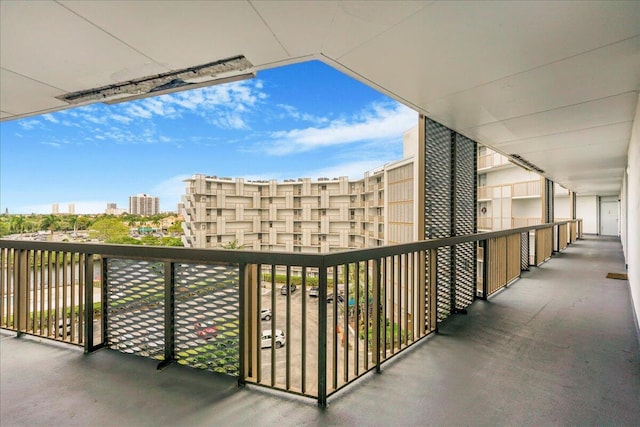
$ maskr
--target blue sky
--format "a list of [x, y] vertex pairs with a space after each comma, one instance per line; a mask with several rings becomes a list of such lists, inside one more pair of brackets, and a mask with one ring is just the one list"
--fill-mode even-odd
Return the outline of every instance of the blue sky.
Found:
[[417, 123], [417, 113], [372, 89], [317, 61], [313, 61], [259, 72], [255, 79], [113, 105], [98, 104], [19, 120], [0, 123], [0, 209], [12, 213], [50, 213], [52, 203], [59, 203], [61, 213], [66, 211], [69, 203], [74, 203], [76, 213], [103, 213], [108, 202], [116, 202], [120, 208], [128, 208], [128, 195], [145, 193], [160, 197], [162, 211], [174, 211], [185, 187], [182, 181], [195, 173], [252, 179], [277, 179], [349, 176], [353, 179], [362, 178], [364, 172], [402, 157], [402, 133]]

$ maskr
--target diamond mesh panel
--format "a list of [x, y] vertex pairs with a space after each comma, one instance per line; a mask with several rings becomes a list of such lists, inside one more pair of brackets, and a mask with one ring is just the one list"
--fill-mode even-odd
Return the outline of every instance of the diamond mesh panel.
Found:
[[452, 252], [450, 247], [439, 247], [437, 253], [438, 265], [437, 278], [438, 282], [437, 305], [438, 305], [437, 320], [441, 321], [447, 318], [451, 313], [451, 300], [452, 296], [451, 281], [451, 258]]
[[[425, 223], [425, 237], [430, 238], [445, 238], [451, 236], [451, 131], [444, 126], [429, 119], [425, 119]], [[438, 286], [437, 304], [438, 308], [438, 321], [446, 318], [450, 313], [451, 291], [451, 248], [438, 248], [438, 270], [437, 274]], [[427, 302], [427, 313], [429, 309]]]
[[522, 232], [521, 235], [521, 270], [529, 270], [529, 232]]
[[107, 322], [109, 334], [108, 339], [109, 347], [127, 353], [160, 359], [164, 359], [164, 264], [151, 262], [114, 259], [107, 259]]
[[474, 301], [476, 285], [476, 268], [475, 255], [476, 247], [474, 242], [468, 242], [456, 245], [455, 250], [456, 285], [455, 304], [455, 308], [462, 309], [468, 306]]
[[427, 119], [426, 124], [426, 134], [425, 183], [425, 228], [425, 235], [429, 238], [444, 238], [450, 236], [451, 228], [451, 150], [451, 130], [437, 123]]
[[[476, 229], [475, 225], [476, 217], [476, 156], [477, 148], [475, 142], [459, 134], [455, 134], [454, 183], [454, 232], [456, 236], [474, 233]], [[455, 308], [464, 308], [471, 304], [474, 299], [476, 285], [475, 280], [476, 276], [475, 247], [473, 242], [456, 245], [454, 254], [455, 276]]]
[[225, 374], [235, 375], [239, 374], [239, 297], [238, 266], [193, 265], [183, 264], [175, 266], [175, 352], [178, 363], [202, 369], [206, 369]]

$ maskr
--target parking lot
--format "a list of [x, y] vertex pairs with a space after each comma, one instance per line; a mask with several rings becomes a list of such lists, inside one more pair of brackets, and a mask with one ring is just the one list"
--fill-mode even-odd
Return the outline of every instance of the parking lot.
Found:
[[[318, 315], [319, 303], [327, 304], [327, 381], [331, 389], [334, 368], [333, 364], [334, 316], [333, 303], [328, 304], [316, 297], [310, 297], [308, 291], [305, 297], [305, 312], [302, 311], [303, 301], [303, 293], [301, 287], [291, 294], [289, 298], [290, 325], [287, 329], [287, 295], [282, 295], [278, 286], [274, 296], [269, 286], [263, 289], [261, 308], [272, 308], [272, 297], [275, 297], [275, 312], [272, 320], [261, 320], [262, 330], [269, 330], [275, 323], [275, 328], [284, 331], [287, 341], [284, 347], [277, 349], [265, 348], [261, 349], [261, 383], [271, 384], [272, 354], [275, 354], [276, 384], [284, 388], [286, 384], [287, 367], [286, 362], [286, 356], [289, 351], [289, 380], [290, 388], [298, 391], [302, 391], [303, 344], [301, 339], [305, 338], [305, 391], [314, 393], [317, 389], [318, 345]], [[337, 363], [338, 384], [341, 384], [344, 373], [344, 359], [345, 355], [343, 323], [343, 302], [338, 301], [338, 324], [336, 337], [338, 354]], [[355, 334], [352, 330], [349, 335], [349, 368], [352, 373], [354, 369], [354, 352], [353, 347]], [[360, 352], [363, 353], [364, 343], [360, 342]], [[303, 331], [303, 314], [307, 323]], [[360, 368], [364, 364], [361, 359]]]

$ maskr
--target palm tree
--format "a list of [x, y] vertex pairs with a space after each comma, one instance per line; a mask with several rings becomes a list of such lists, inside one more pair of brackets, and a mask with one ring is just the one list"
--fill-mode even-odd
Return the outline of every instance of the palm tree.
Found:
[[23, 215], [19, 215], [17, 216], [12, 216], [10, 220], [10, 231], [13, 233], [21, 233], [23, 232], [25, 228], [26, 220], [24, 216]]
[[67, 223], [67, 227], [69, 227], [73, 228], [73, 238], [77, 237], [77, 233], [78, 217], [77, 215], [70, 215], [66, 217]]
[[54, 214], [48, 214], [43, 217], [40, 225], [40, 229], [43, 230], [47, 229], [50, 230], [50, 240], [52, 240], [54, 231], [57, 228], [60, 221], [60, 218]]

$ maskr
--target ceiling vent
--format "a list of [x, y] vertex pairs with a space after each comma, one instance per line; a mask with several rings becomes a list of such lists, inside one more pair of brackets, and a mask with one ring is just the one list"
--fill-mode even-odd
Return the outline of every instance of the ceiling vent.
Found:
[[121, 83], [114, 84], [92, 89], [73, 92], [58, 96], [56, 98], [73, 105], [83, 104], [93, 102], [103, 102], [109, 104], [113, 104], [176, 92], [188, 89], [193, 89], [247, 79], [255, 77], [255, 73], [249, 71], [254, 65], [241, 55], [218, 61], [174, 71], [140, 78]]

